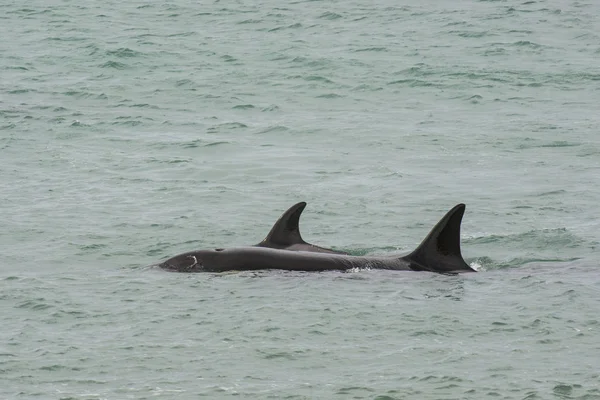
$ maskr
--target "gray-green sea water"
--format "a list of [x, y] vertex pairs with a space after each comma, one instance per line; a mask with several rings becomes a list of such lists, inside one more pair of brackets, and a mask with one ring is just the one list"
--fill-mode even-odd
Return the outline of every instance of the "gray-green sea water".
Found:
[[[600, 399], [600, 216], [600, 3], [595, 1], [322, 1], [117, 1], [1, 0], [0, 17], [0, 399], [195, 399], [199, 398], [300, 399]], [[307, 241], [357, 254], [394, 254], [412, 250], [446, 211], [461, 201], [467, 204], [461, 237], [464, 257], [479, 273], [456, 276], [371, 270], [319, 273], [264, 272], [215, 274], [173, 274], [148, 266], [181, 251], [247, 245], [260, 242], [284, 209], [301, 200], [309, 203], [300, 225]]]

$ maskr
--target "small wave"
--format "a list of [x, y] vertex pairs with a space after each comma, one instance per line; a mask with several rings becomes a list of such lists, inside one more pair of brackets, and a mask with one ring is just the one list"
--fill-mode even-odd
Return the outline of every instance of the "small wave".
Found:
[[44, 298], [37, 298], [39, 299], [25, 301], [17, 305], [16, 308], [25, 308], [35, 310], [45, 310], [53, 307], [53, 306], [46, 303]]
[[155, 109], [159, 109], [159, 107], [154, 105], [151, 105], [147, 103], [141, 103], [137, 104], [134, 104], [129, 107], [138, 108], [146, 108]]
[[192, 85], [195, 83], [189, 79], [182, 79], [175, 82], [175, 86], [179, 87]]
[[428, 87], [435, 86], [437, 85], [431, 82], [415, 79], [399, 79], [401, 80], [397, 80], [389, 82], [388, 85], [402, 85], [412, 87]]
[[247, 110], [256, 108], [254, 105], [250, 104], [244, 104], [240, 105], [233, 106], [232, 109], [239, 110]]
[[144, 122], [136, 120], [130, 120], [128, 121], [118, 121], [112, 122], [112, 125], [129, 126], [133, 127], [136, 126], [140, 125]]
[[216, 125], [213, 126], [207, 129], [208, 134], [209, 133], [214, 133], [219, 132], [222, 130], [238, 129], [243, 128], [247, 128], [248, 126], [242, 123], [236, 122], [227, 122], [229, 123], [224, 123]]
[[483, 98], [482, 96], [478, 95], [474, 95], [470, 97], [467, 100], [473, 104], [478, 104]]
[[366, 48], [362, 48], [354, 50], [354, 52], [385, 52], [389, 50], [385, 47], [368, 47]]
[[71, 36], [72, 37], [50, 37], [46, 38], [46, 40], [51, 41], [65, 41], [69, 42], [74, 41], [84, 41], [88, 38]]
[[196, 35], [197, 33], [193, 31], [189, 31], [191, 32], [185, 32], [173, 34], [167, 35], [167, 37], [187, 37]]
[[541, 145], [540, 147], [573, 147], [582, 145], [580, 143], [576, 143], [564, 141], [555, 141], [548, 144]]
[[553, 148], [570, 147], [574, 147], [581, 146], [581, 143], [570, 142], [566, 141], [551, 141], [553, 142], [539, 143], [523, 143], [518, 146], [518, 148], [523, 150], [527, 149], [542, 148]]
[[69, 96], [75, 97], [79, 99], [89, 98], [95, 96], [95, 94], [87, 92], [79, 91], [68, 91], [63, 93], [64, 95]]
[[317, 18], [323, 19], [332, 20], [340, 19], [343, 16], [334, 12], [326, 12], [322, 14]]
[[316, 96], [318, 98], [324, 98], [328, 99], [341, 98], [345, 97], [345, 96], [334, 93], [326, 93], [328, 94], [324, 94]]
[[203, 147], [212, 147], [221, 145], [230, 144], [230, 142], [224, 141], [218, 141], [216, 142], [212, 142], [204, 145]]
[[488, 31], [451, 31], [448, 33], [453, 34], [454, 34], [460, 37], [469, 38], [479, 38], [489, 36], [494, 36], [494, 34], [493, 34]]
[[111, 68], [120, 70], [127, 69], [128, 67], [126, 64], [114, 61], [109, 61], [102, 64], [99, 66], [102, 68]]
[[468, 240], [472, 244], [480, 244], [497, 243], [502, 244], [517, 243], [522, 246], [543, 249], [550, 247], [560, 248], [561, 247], [576, 247], [582, 244], [583, 240], [571, 233], [565, 228], [556, 228], [554, 229], [532, 230], [527, 232], [507, 235], [492, 235]]
[[262, 20], [252, 19], [247, 19], [239, 22], [237, 23], [239, 24], [256, 24], [264, 22]]
[[470, 261], [469, 266], [472, 268], [476, 271], [478, 271], [482, 270], [482, 264], [478, 262], [480, 261], [478, 260], [476, 260], [471, 262]]
[[286, 26], [282, 26], [270, 29], [268, 32], [275, 32], [286, 29], [297, 29], [302, 27], [302, 24], [300, 23], [296, 23]]
[[273, 125], [275, 126], [270, 126], [256, 133], [259, 133], [257, 134], [274, 133], [280, 133], [284, 132], [289, 131], [289, 128], [285, 126], [279, 125]]
[[333, 83], [335, 83], [334, 82], [327, 78], [322, 76], [314, 75], [309, 75], [301, 78], [307, 81], [314, 82]]
[[40, 370], [49, 371], [57, 371], [67, 369], [76, 370], [73, 368], [69, 368], [63, 365], [53, 364], [54, 365], [44, 366], [40, 367]]
[[27, 89], [18, 89], [14, 90], [8, 91], [9, 94], [22, 94], [27, 93], [31, 90]]
[[269, 105], [271, 106], [264, 107], [260, 110], [263, 112], [279, 111], [281, 109], [278, 106], [274, 105]]
[[[359, 392], [364, 392], [371, 393], [375, 392], [375, 390], [371, 388], [367, 387], [341, 387], [336, 393], [337, 395], [341, 395], [346, 396], [346, 398], [354, 397], [355, 398], [363, 398], [363, 396], [359, 397], [357, 391]], [[363, 395], [363, 393], [359, 394]]]
[[378, 86], [373, 86], [365, 84], [361, 84], [357, 86], [352, 88], [351, 90], [354, 91], [379, 91], [383, 90], [383, 88]]
[[258, 353], [262, 355], [263, 358], [267, 360], [278, 359], [295, 360], [296, 358], [294, 355], [288, 352], [272, 352], [260, 351], [259, 349]]
[[351, 273], [357, 273], [365, 271], [370, 271], [373, 269], [370, 267], [364, 267], [358, 268], [360, 267], [356, 267], [346, 270], [346, 272]]
[[579, 258], [551, 258], [529, 257], [518, 257], [507, 260], [501, 261], [495, 261], [490, 260], [487, 264], [482, 267], [482, 271], [502, 270], [505, 269], [519, 268], [527, 265], [536, 264], [561, 264], [570, 263], [579, 260]]
[[518, 47], [527, 47], [537, 49], [542, 47], [542, 45], [529, 41], [518, 41], [516, 42], [515, 42], [511, 45]]
[[125, 58], [138, 57], [144, 54], [141, 53], [128, 48], [120, 48], [116, 50], [110, 50], [106, 52], [107, 55], [121, 58]]

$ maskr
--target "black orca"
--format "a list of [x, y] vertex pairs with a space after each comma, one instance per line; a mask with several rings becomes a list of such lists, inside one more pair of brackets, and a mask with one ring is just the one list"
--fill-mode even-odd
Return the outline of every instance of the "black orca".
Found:
[[281, 216], [276, 222], [264, 240], [254, 246], [258, 247], [262, 247], [295, 251], [302, 251], [326, 253], [337, 254], [347, 254], [347, 253], [317, 246], [306, 242], [302, 239], [299, 228], [299, 220], [301, 215], [307, 204], [306, 202], [299, 202], [291, 207], [285, 212]]
[[463, 259], [460, 248], [460, 227], [465, 208], [465, 204], [458, 204], [447, 213], [435, 226], [419, 246], [410, 254], [403, 256], [383, 256], [379, 257], [346, 255], [300, 251], [289, 251], [278, 249], [259, 247], [245, 247], [237, 248], [193, 251], [175, 256], [159, 264], [162, 269], [180, 272], [216, 272], [273, 269], [297, 271], [315, 271], [363, 269], [365, 268], [416, 271], [427, 271], [450, 274], [475, 271]]

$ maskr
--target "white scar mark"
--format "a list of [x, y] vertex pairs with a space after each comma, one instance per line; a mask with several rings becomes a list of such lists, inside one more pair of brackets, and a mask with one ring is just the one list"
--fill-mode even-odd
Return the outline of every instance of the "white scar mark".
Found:
[[198, 262], [196, 257], [194, 256], [188, 256], [191, 257], [194, 261], [194, 263], [188, 267], [190, 269], [199, 264], [198, 263]]

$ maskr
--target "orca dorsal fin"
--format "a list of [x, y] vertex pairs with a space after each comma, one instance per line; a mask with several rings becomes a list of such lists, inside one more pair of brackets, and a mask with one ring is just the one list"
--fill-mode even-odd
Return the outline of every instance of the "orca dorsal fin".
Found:
[[306, 202], [299, 202], [288, 209], [276, 222], [264, 240], [256, 246], [265, 247], [271, 247], [276, 248], [287, 247], [298, 244], [307, 244], [302, 238], [299, 229], [299, 220], [302, 213], [307, 204]]
[[460, 244], [460, 229], [461, 223], [465, 210], [465, 204], [458, 204], [449, 211], [446, 214], [434, 227], [423, 241], [413, 252], [402, 258], [410, 263], [410, 269], [447, 273], [474, 271], [464, 260], [461, 253]]

